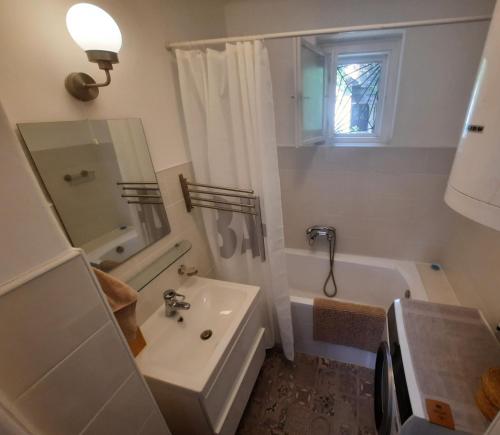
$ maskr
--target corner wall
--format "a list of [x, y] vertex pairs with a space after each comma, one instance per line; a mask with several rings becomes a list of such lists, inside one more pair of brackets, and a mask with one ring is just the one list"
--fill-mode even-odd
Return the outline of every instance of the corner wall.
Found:
[[451, 236], [442, 254], [441, 261], [447, 276], [461, 304], [481, 309], [487, 320], [494, 329], [500, 321], [500, 232], [477, 223], [454, 212], [454, 218], [451, 230]]

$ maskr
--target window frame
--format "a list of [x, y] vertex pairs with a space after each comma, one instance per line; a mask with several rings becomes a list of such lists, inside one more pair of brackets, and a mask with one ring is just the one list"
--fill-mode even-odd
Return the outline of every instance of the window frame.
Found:
[[[297, 143], [304, 145], [318, 145], [327, 143], [329, 139], [329, 100], [328, 96], [329, 90], [329, 60], [328, 54], [315, 45], [303, 38], [295, 38], [295, 61], [296, 65], [295, 78], [295, 83], [298, 109], [296, 115], [296, 133]], [[303, 46], [316, 54], [323, 57], [324, 63], [324, 78], [323, 107], [322, 134], [315, 137], [312, 137], [304, 140], [303, 135], [303, 85], [302, 62], [302, 50]]]
[[[328, 76], [326, 93], [327, 115], [327, 138], [326, 143], [331, 145], [354, 144], [366, 145], [371, 143], [375, 145], [388, 144], [392, 138], [394, 129], [402, 60], [404, 45], [405, 35], [404, 31], [380, 31], [355, 33], [348, 35], [337, 35], [327, 41], [319, 41], [317, 48], [327, 56], [327, 64]], [[350, 58], [354, 61], [379, 61], [383, 62], [381, 78], [379, 84], [378, 114], [376, 121], [376, 130], [372, 133], [358, 132], [343, 134], [335, 134], [334, 127], [334, 120], [337, 66], [343, 58]], [[303, 111], [299, 110], [301, 117]], [[303, 133], [300, 131], [300, 139]]]
[[[401, 68], [406, 32], [403, 30], [393, 31], [382, 30], [378, 31], [353, 32], [348, 34], [332, 35], [325, 37], [318, 37], [315, 45], [303, 38], [295, 38], [295, 68], [294, 77], [296, 92], [292, 98], [296, 98], [295, 110], [295, 136], [297, 146], [325, 145], [378, 146], [388, 144], [393, 137], [400, 78], [401, 74]], [[386, 56], [386, 63], [385, 73], [381, 80], [384, 95], [379, 99], [380, 113], [376, 120], [380, 125], [374, 134], [366, 133], [350, 133], [342, 135], [335, 135], [333, 121], [333, 112], [335, 105], [336, 78], [338, 58], [349, 56], [366, 59]], [[326, 56], [327, 79], [325, 89], [325, 108], [324, 115], [327, 119], [325, 137], [303, 141], [302, 137], [302, 83], [301, 60], [300, 52], [302, 44]]]

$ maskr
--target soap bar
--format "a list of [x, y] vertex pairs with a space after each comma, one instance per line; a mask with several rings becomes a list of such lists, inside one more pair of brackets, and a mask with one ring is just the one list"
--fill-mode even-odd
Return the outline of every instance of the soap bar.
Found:
[[430, 399], [426, 399], [426, 406], [430, 422], [454, 430], [455, 426], [453, 417], [452, 412], [450, 407], [447, 403], [435, 400]]

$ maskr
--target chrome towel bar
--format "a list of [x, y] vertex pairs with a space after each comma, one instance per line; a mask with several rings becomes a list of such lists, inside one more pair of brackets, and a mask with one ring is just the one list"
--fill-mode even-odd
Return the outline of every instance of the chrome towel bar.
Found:
[[124, 186], [123, 185], [122, 190], [132, 190], [149, 191], [154, 190], [158, 191], [161, 190], [157, 187], [132, 187]]
[[152, 198], [161, 199], [161, 196], [159, 195], [135, 194], [137, 195], [129, 194], [122, 194], [121, 197], [124, 198]]
[[163, 204], [162, 196], [159, 194], [160, 190], [157, 182], [127, 182], [121, 181], [116, 183], [116, 185], [121, 187], [122, 192], [121, 197], [125, 199], [129, 198], [134, 200], [127, 200], [127, 204], [133, 204], [142, 205], [146, 204], [153, 205], [159, 205]]
[[161, 205], [164, 203], [162, 202], [157, 202], [139, 201], [127, 201], [128, 204], [136, 204], [145, 205], [143, 204], [150, 205]]
[[[260, 255], [263, 262], [266, 260], [264, 238], [265, 234], [262, 219], [260, 204], [260, 200], [253, 190], [219, 186], [200, 183], [191, 182], [186, 179], [183, 174], [179, 174], [179, 179], [183, 196], [187, 211], [191, 212], [195, 207], [242, 214], [249, 215], [255, 218], [250, 218], [255, 225], [258, 238]], [[241, 202], [236, 202], [233, 198], [239, 198]], [[233, 199], [231, 202], [225, 198]], [[193, 192], [197, 196], [192, 196]]]
[[211, 185], [204, 184], [198, 183], [194, 183], [190, 182], [185, 179], [187, 185], [190, 186], [202, 187], [211, 189], [215, 189], [228, 191], [245, 193], [252, 194], [255, 192], [252, 190], [241, 189], [224, 187]]
[[[243, 198], [255, 200], [256, 196], [238, 194], [236, 193], [228, 193], [213, 191], [208, 190], [192, 189], [188, 189], [190, 193], [205, 194], [214, 195], [218, 195], [230, 197]], [[191, 184], [189, 185], [193, 185], [195, 184]]]
[[116, 184], [120, 186], [121, 185], [156, 185], [159, 183], [155, 182], [117, 182]]

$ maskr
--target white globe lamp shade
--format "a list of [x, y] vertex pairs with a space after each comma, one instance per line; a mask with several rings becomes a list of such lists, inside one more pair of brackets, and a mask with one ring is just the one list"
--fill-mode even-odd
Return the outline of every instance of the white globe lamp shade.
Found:
[[122, 36], [119, 27], [112, 17], [104, 10], [92, 4], [86, 3], [79, 3], [72, 6], [68, 11], [66, 17], [66, 23], [68, 31], [75, 42], [85, 51], [104, 51], [118, 53], [122, 44]]

